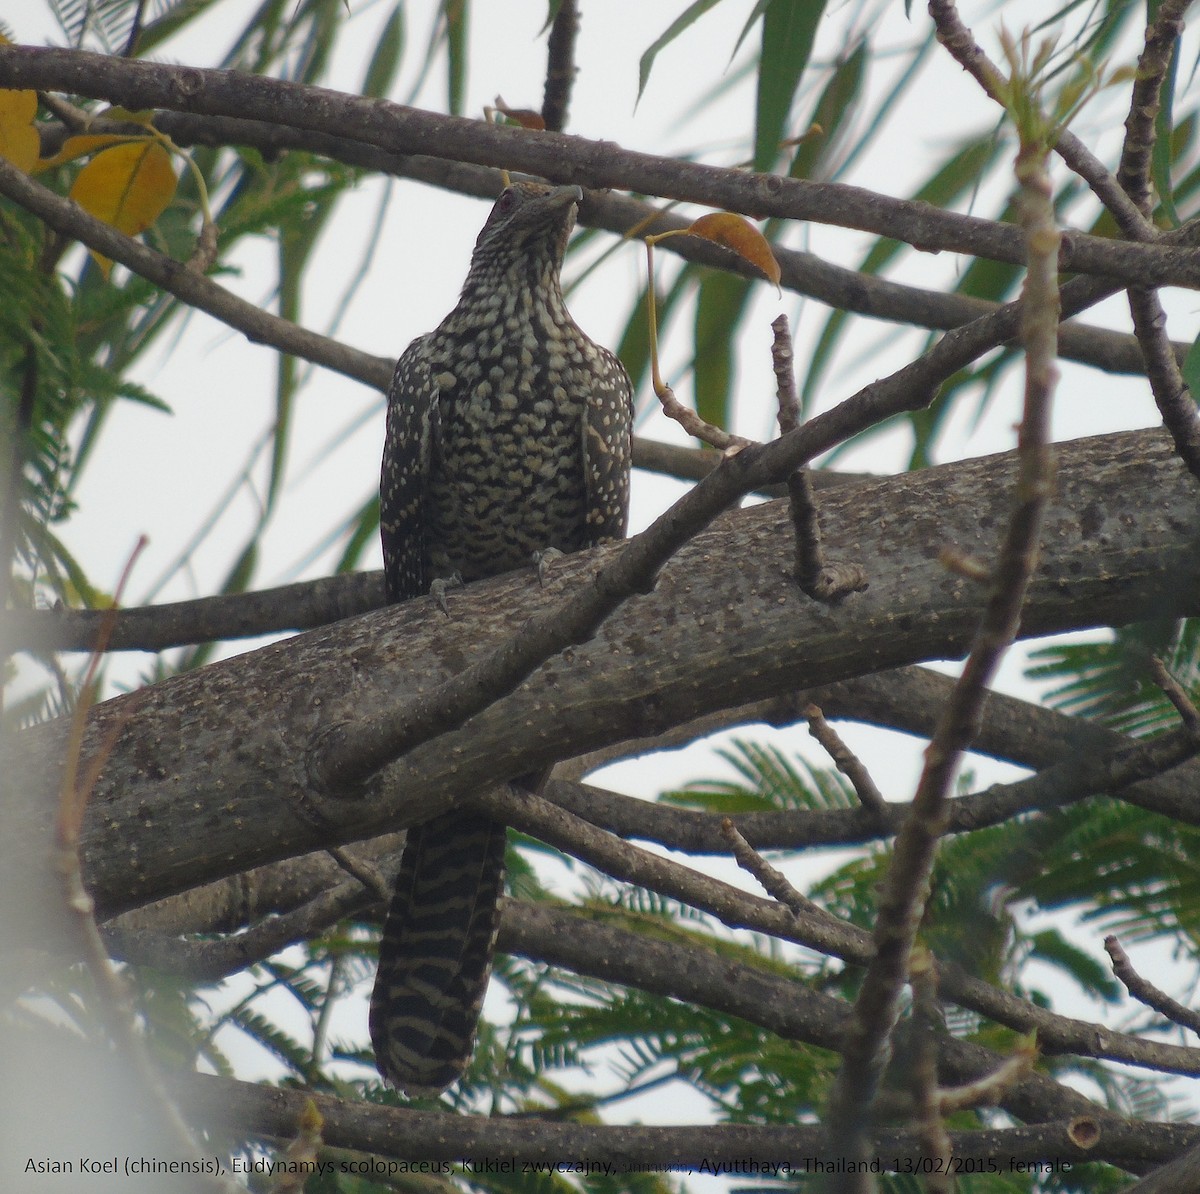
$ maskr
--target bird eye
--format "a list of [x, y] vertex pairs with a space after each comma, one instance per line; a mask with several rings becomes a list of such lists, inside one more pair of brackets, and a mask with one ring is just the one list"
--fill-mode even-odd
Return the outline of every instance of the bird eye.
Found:
[[495, 210], [501, 214], [506, 214], [512, 211], [518, 203], [518, 196], [515, 188], [509, 187], [504, 190], [499, 197], [495, 205]]

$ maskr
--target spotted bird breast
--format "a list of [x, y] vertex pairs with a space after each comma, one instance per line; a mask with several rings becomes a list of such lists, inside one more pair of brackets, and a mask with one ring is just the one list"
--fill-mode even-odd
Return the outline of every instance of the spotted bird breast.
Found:
[[534, 553], [553, 547], [568, 553], [588, 545], [583, 431], [589, 388], [594, 382], [599, 350], [584, 337], [547, 336], [532, 322], [505, 326], [503, 335], [472, 338], [472, 351], [464, 354], [461, 334], [433, 335], [427, 360], [439, 391], [440, 434], [434, 446], [430, 483], [427, 547], [431, 577], [446, 577], [458, 571], [466, 582], [529, 565]]

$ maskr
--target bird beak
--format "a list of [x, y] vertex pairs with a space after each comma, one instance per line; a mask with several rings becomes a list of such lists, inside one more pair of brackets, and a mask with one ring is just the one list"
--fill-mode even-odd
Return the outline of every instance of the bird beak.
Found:
[[583, 194], [582, 190], [578, 185], [560, 186], [549, 193], [545, 198], [546, 203], [555, 207], [565, 207], [572, 203], [578, 204], [582, 202]]

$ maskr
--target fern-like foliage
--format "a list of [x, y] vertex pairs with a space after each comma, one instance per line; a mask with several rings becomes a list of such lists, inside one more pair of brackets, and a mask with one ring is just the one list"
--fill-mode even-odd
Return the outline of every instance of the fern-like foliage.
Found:
[[111, 55], [124, 53], [129, 44], [135, 21], [139, 19], [142, 27], [151, 22], [168, 21], [182, 10], [208, 6], [201, 0], [152, 0], [49, 0], [49, 6], [68, 44], [74, 49], [92, 49]]
[[88, 351], [83, 305], [58, 274], [43, 268], [44, 230], [19, 214], [6, 221], [7, 237], [0, 239], [0, 290], [7, 296], [0, 308], [0, 440], [15, 446], [17, 513], [14, 550], [18, 567], [15, 598], [24, 605], [45, 598], [95, 605], [98, 598], [89, 580], [52, 529], [66, 519], [73, 508], [72, 491], [78, 459], [67, 436], [80, 416], [124, 398], [165, 410], [163, 404], [142, 387], [107, 368], [102, 358]]
[[1136, 737], [1154, 736], [1176, 722], [1176, 713], [1149, 675], [1150, 658], [1159, 657], [1187, 691], [1200, 692], [1200, 619], [1142, 622], [1115, 630], [1104, 642], [1058, 643], [1031, 653], [1031, 665], [1026, 672], [1030, 679], [1054, 682], [1056, 686], [1047, 694], [1047, 702], [1073, 715], [1099, 721]]
[[747, 740], [735, 740], [730, 747], [716, 751], [740, 776], [740, 780], [699, 780], [682, 790], [669, 792], [660, 797], [663, 802], [729, 815], [741, 813], [795, 809], [845, 809], [855, 807], [858, 801], [848, 781], [837, 771], [812, 767], [798, 756], [790, 756], [776, 746]]

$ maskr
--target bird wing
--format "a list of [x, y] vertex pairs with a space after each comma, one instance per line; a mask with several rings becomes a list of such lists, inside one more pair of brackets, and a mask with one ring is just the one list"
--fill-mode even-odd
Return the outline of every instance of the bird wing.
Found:
[[416, 339], [399, 358], [388, 394], [388, 405], [380, 487], [380, 521], [385, 570], [386, 593], [389, 601], [403, 601], [427, 592], [431, 578], [427, 575], [426, 529], [427, 513], [426, 507], [436, 444], [440, 437], [439, 389], [421, 352], [427, 336]]
[[628, 375], [618, 358], [606, 349], [600, 349], [607, 367], [603, 371], [603, 380], [590, 387], [582, 430], [582, 442], [585, 486], [587, 545], [624, 538], [627, 530], [629, 500], [629, 478], [632, 454], [631, 438], [633, 413], [632, 388]]

